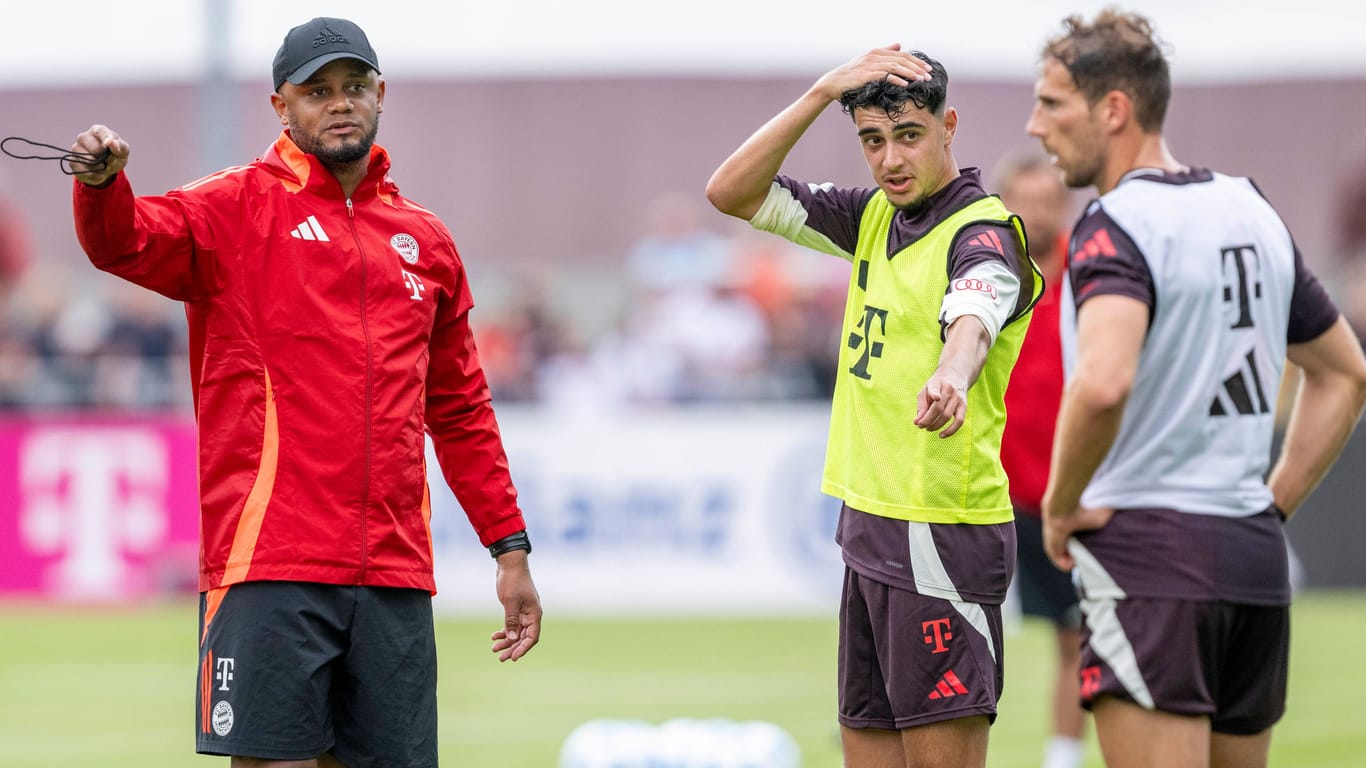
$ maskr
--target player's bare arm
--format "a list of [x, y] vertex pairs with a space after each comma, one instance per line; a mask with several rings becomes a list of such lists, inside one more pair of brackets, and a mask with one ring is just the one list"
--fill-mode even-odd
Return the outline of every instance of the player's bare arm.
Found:
[[707, 199], [721, 212], [746, 220], [751, 219], [763, 204], [773, 179], [793, 147], [818, 116], [846, 91], [860, 87], [865, 83], [886, 78], [905, 84], [930, 77], [930, 67], [926, 62], [901, 50], [898, 43], [882, 48], [877, 48], [825, 74], [804, 94], [749, 137], [714, 173], [706, 187]]
[[991, 337], [981, 319], [973, 315], [964, 315], [954, 320], [946, 330], [945, 343], [937, 368], [917, 395], [917, 414], [913, 424], [927, 431], [943, 430], [939, 437], [947, 438], [956, 433], [965, 421], [967, 404], [967, 392], [976, 381], [985, 363], [991, 344]]
[[518, 549], [497, 556], [496, 590], [498, 598], [504, 609], [504, 625], [491, 636], [493, 642], [492, 651], [498, 654], [500, 661], [516, 661], [527, 654], [538, 643], [542, 616], [542, 610], [538, 594], [531, 577], [527, 552]]
[[112, 130], [103, 125], [96, 124], [77, 136], [71, 148], [72, 151], [98, 156], [109, 151], [102, 164], [87, 164], [72, 159], [71, 166], [76, 172], [73, 177], [87, 185], [98, 186], [105, 184], [124, 168], [128, 162], [130, 151], [129, 145]]
[[1089, 299], [1077, 312], [1077, 359], [1074, 373], [1065, 388], [1059, 414], [1048, 486], [1043, 500], [1044, 544], [1050, 558], [1060, 569], [1069, 570], [1075, 565], [1067, 551], [1067, 540], [1074, 532], [1104, 527], [1113, 511], [1081, 508], [1079, 499], [1119, 433], [1124, 408], [1137, 373], [1139, 357], [1147, 330], [1149, 310], [1145, 303], [1123, 295], [1102, 295]]
[[1282, 449], [1268, 481], [1275, 502], [1289, 518], [1323, 478], [1338, 456], [1360, 418], [1366, 399], [1366, 357], [1356, 336], [1344, 318], [1340, 317], [1330, 329], [1311, 341], [1287, 346], [1287, 358], [1302, 370], [1303, 377], [1295, 399]]

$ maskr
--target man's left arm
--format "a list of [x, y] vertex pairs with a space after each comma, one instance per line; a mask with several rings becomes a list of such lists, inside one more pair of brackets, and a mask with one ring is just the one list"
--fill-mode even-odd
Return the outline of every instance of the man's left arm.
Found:
[[502, 662], [521, 658], [538, 642], [543, 609], [528, 566], [530, 545], [491, 401], [491, 397], [468, 320], [472, 303], [464, 275], [457, 262], [457, 286], [439, 307], [431, 338], [427, 381], [425, 418], [443, 474], [479, 537], [496, 561], [496, 594], [504, 609], [504, 625], [492, 634], [493, 650]]
[[1288, 345], [1288, 359], [1301, 369], [1303, 378], [1298, 389], [1279, 457], [1269, 476], [1268, 483], [1275, 503], [1288, 519], [1324, 477], [1341, 452], [1361, 416], [1366, 397], [1366, 363], [1360, 342], [1345, 319], [1339, 317], [1329, 330], [1309, 342]]

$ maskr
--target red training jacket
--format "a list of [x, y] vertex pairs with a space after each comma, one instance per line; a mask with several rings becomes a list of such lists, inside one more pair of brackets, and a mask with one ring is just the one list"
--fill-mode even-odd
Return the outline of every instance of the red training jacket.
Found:
[[1004, 398], [1007, 416], [1001, 447], [1001, 460], [1009, 480], [1010, 494], [1017, 508], [1026, 514], [1039, 515], [1050, 469], [1051, 453], [1064, 383], [1064, 370], [1059, 322], [1061, 310], [1063, 272], [1055, 270], [1046, 279], [1045, 291], [1036, 304]]
[[299, 150], [285, 131], [261, 159], [205, 177], [166, 194], [136, 198], [124, 173], [102, 190], [76, 182], [73, 195], [77, 237], [94, 266], [185, 303], [195, 412], [198, 425], [201, 520], [200, 590], [252, 580], [286, 580], [435, 590], [423, 429], [430, 432], [444, 474], [484, 545], [525, 528], [467, 315], [473, 305], [462, 263], [447, 229], [434, 214], [403, 198], [387, 174], [391, 160], [381, 147], [372, 148], [368, 174], [350, 199], [316, 158]]

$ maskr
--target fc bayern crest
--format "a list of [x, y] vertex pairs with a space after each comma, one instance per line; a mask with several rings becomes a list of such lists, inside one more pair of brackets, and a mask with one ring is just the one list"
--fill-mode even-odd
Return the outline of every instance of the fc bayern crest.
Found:
[[212, 713], [212, 727], [215, 733], [220, 736], [226, 736], [231, 730], [234, 724], [234, 714], [231, 705], [226, 701], [218, 701], [214, 707]]
[[405, 262], [410, 265], [416, 264], [418, 260], [419, 248], [417, 241], [412, 236], [405, 233], [400, 233], [393, 236], [390, 241], [391, 246], [396, 250], [403, 260]]

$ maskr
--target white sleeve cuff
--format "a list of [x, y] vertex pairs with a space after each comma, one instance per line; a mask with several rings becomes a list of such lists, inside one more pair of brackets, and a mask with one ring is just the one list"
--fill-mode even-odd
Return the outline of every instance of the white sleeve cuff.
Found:
[[807, 211], [786, 187], [774, 181], [767, 196], [757, 212], [750, 220], [750, 224], [754, 229], [776, 234], [796, 244], [824, 253], [834, 255], [849, 261], [853, 261], [853, 254], [840, 248], [826, 236], [807, 226]]
[[1020, 289], [1020, 280], [1005, 264], [998, 262], [986, 262], [973, 267], [965, 274], [953, 280], [941, 306], [940, 320], [942, 329], [946, 329], [957, 319], [965, 315], [975, 316], [983, 323], [993, 344], [1000, 331], [1015, 310]]

